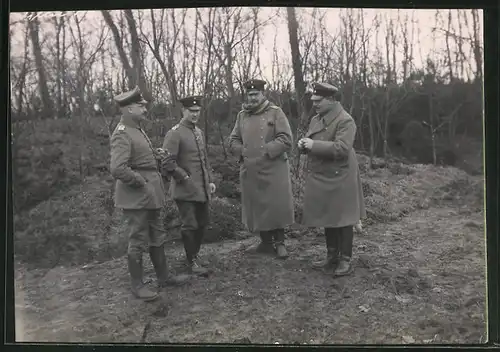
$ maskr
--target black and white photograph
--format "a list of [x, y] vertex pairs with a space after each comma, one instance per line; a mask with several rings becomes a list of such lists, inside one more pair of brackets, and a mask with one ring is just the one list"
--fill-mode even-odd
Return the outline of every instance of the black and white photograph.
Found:
[[411, 9], [247, 6], [26, 12], [11, 12], [9, 18], [10, 90], [16, 342], [304, 345], [479, 344], [487, 342], [487, 311], [484, 132], [484, 66], [483, 11], [479, 9]]

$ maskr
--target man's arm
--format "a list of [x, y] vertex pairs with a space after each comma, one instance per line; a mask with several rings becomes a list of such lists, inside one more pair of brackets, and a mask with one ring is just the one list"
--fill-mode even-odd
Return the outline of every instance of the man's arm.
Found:
[[180, 137], [179, 133], [175, 130], [171, 129], [167, 133], [164, 140], [163, 147], [166, 154], [162, 161], [162, 168], [166, 173], [170, 175], [178, 182], [182, 182], [188, 175], [188, 174], [185, 170], [178, 166], [177, 161], [178, 154], [179, 150], [180, 141]]
[[146, 180], [138, 173], [132, 170], [128, 164], [131, 155], [132, 143], [129, 136], [124, 132], [119, 131], [112, 136], [111, 143], [111, 156], [110, 167], [111, 175], [116, 179], [120, 180], [125, 184], [132, 187], [141, 187], [146, 184]]
[[354, 120], [350, 119], [346, 119], [340, 123], [333, 141], [322, 141], [314, 140], [310, 153], [330, 159], [343, 159], [347, 158], [350, 151], [353, 147], [356, 131], [356, 126]]
[[275, 137], [271, 142], [266, 143], [265, 148], [268, 155], [271, 159], [273, 159], [291, 150], [293, 141], [292, 133], [290, 125], [288, 119], [284, 113], [280, 108], [276, 108], [275, 129]]
[[229, 137], [229, 151], [234, 155], [238, 157], [242, 157], [243, 147], [243, 143], [240, 128], [240, 122], [242, 114], [238, 113], [236, 121], [232, 131]]

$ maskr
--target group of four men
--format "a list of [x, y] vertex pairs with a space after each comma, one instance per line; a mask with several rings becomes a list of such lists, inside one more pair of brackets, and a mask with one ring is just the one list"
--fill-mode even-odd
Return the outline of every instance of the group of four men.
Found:
[[[122, 117], [111, 138], [111, 174], [116, 179], [115, 206], [123, 209], [129, 232], [128, 261], [132, 292], [137, 297], [147, 301], [155, 299], [159, 296], [144, 284], [142, 260], [143, 252], [148, 249], [160, 288], [186, 283], [190, 275], [173, 275], [168, 269], [164, 248], [165, 232], [160, 215], [160, 209], [164, 205], [165, 193], [162, 175], [171, 178], [170, 193], [176, 203], [181, 220], [181, 231], [189, 274], [208, 274], [198, 256], [205, 230], [209, 222], [209, 203], [216, 189], [213, 179], [202, 132], [197, 126], [201, 107], [201, 97], [193, 96], [181, 99], [183, 116], [180, 122], [167, 132], [162, 148], [155, 149], [141, 126], [145, 119], [146, 105], [138, 88], [114, 97], [121, 109]], [[354, 227], [365, 215], [365, 211], [358, 164], [353, 146], [356, 132], [355, 122], [336, 99], [337, 88], [327, 83], [315, 83], [311, 98], [316, 114], [311, 120], [307, 134], [298, 141], [298, 151], [307, 155], [307, 170], [303, 206], [303, 226], [325, 228], [327, 254], [326, 260], [313, 263], [314, 267], [331, 270], [336, 276], [346, 275], [352, 272], [351, 259]], [[238, 115], [229, 139], [230, 151], [239, 159], [242, 208], [242, 222], [250, 232], [259, 232], [261, 240], [255, 251], [262, 253], [271, 254], [283, 259], [289, 256], [285, 247], [285, 227], [294, 223], [294, 207], [288, 155], [292, 148], [292, 132], [287, 118], [281, 109], [266, 99], [263, 93], [265, 82], [261, 80], [251, 80], [245, 83], [246, 101]]]

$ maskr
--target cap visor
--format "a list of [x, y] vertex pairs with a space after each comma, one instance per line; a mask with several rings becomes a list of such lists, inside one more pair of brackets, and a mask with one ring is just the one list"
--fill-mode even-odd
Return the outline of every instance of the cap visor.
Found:
[[315, 95], [313, 94], [310, 99], [313, 101], [318, 101], [323, 99], [324, 97], [319, 95]]

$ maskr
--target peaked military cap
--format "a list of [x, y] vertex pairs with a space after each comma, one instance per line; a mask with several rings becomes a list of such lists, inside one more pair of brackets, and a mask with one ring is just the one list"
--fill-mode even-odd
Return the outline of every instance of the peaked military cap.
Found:
[[247, 91], [250, 90], [254, 90], [263, 91], [266, 84], [266, 82], [262, 80], [258, 79], [251, 79], [244, 83], [244, 87]]
[[147, 101], [144, 100], [140, 91], [139, 87], [136, 86], [133, 90], [125, 92], [114, 97], [114, 99], [120, 107], [124, 107], [131, 104], [135, 103], [140, 104], [147, 104]]
[[311, 98], [311, 100], [320, 100], [324, 98], [325, 97], [329, 97], [333, 96], [338, 92], [338, 88], [328, 83], [327, 83], [316, 82], [312, 84], [313, 92]]
[[179, 100], [183, 106], [185, 108], [189, 109], [194, 107], [198, 107], [201, 108], [201, 104], [202, 96], [187, 96], [189, 97], [185, 97]]

